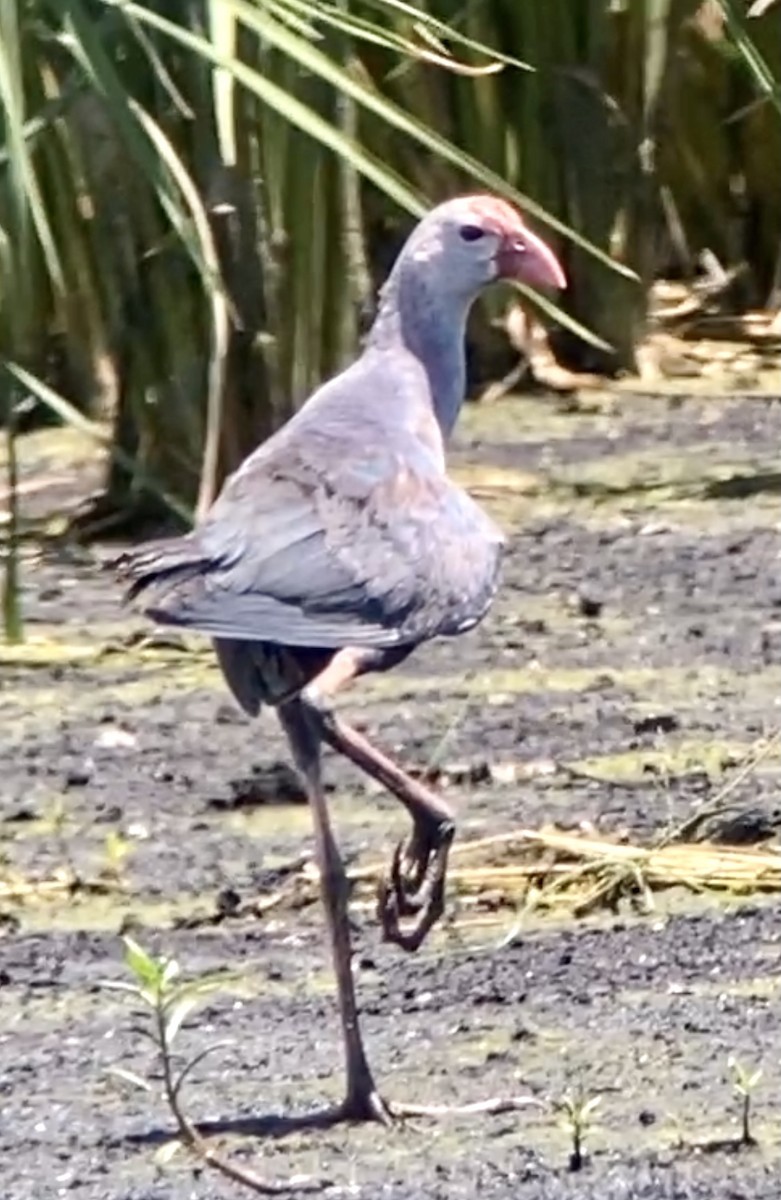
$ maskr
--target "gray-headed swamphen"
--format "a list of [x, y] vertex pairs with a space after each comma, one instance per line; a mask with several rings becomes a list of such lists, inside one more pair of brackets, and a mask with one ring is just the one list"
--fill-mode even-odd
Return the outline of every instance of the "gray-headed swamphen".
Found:
[[503, 535], [472, 499], [447, 478], [444, 449], [465, 395], [465, 321], [477, 293], [497, 279], [517, 279], [536, 286], [564, 288], [565, 276], [553, 253], [507, 202], [477, 194], [450, 200], [433, 209], [413, 230], [381, 292], [378, 311], [360, 357], [347, 369], [321, 387], [283, 428], [253, 452], [230, 478], [205, 517], [190, 534], [150, 543], [123, 555], [119, 564], [133, 598], [142, 596], [142, 610], [155, 621], [200, 631], [212, 637], [222, 671], [237, 702], [253, 717], [263, 704], [276, 707], [307, 792], [313, 819], [323, 901], [333, 957], [346, 1058], [346, 1098], [328, 1119], [388, 1119], [389, 1111], [377, 1090], [362, 1042], [352, 975], [346, 876], [320, 784], [322, 744], [343, 754], [401, 801], [412, 819], [412, 837], [396, 849], [388, 877], [380, 889], [379, 912], [385, 938], [414, 951], [443, 911], [447, 856], [454, 834], [454, 816], [442, 797], [411, 777], [332, 711], [332, 693], [369, 671], [387, 671], [429, 638], [458, 635], [480, 623], [496, 594]]

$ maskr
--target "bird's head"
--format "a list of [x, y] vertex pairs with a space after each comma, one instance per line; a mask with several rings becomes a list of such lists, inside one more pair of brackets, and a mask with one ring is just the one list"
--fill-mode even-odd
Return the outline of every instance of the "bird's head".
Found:
[[555, 255], [543, 240], [529, 229], [518, 212], [507, 202], [494, 196], [477, 194], [456, 198], [442, 203], [425, 216], [410, 237], [404, 253], [424, 267], [429, 281], [436, 279], [439, 288], [463, 296], [473, 296], [490, 283], [502, 279], [518, 280], [534, 287], [565, 288], [566, 277]]

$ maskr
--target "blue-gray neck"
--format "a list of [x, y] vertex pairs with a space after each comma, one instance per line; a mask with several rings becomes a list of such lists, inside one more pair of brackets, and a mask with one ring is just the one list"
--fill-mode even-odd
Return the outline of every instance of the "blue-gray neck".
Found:
[[428, 282], [420, 264], [400, 259], [382, 290], [378, 313], [367, 340], [367, 348], [390, 350], [400, 345], [417, 358], [424, 368], [429, 381], [431, 403], [444, 439], [448, 438], [455, 424], [464, 398], [466, 373], [465, 368], [465, 341], [466, 321], [474, 296], [443, 295]]

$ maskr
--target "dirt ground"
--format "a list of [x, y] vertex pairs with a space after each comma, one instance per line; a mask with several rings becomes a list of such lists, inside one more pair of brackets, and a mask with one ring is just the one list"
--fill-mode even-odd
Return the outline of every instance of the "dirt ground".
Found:
[[[269, 896], [313, 851], [306, 805], [283, 795], [268, 770], [285, 755], [273, 715], [251, 724], [232, 705], [206, 649], [199, 642], [133, 644], [143, 622], [121, 610], [117, 585], [99, 563], [107, 548], [88, 551], [30, 538], [24, 576], [29, 643], [0, 650], [0, 881], [54, 880], [65, 869], [91, 880], [114, 869], [118, 890], [0, 901], [0, 1191], [6, 1200], [177, 1200], [233, 1194], [231, 1186], [177, 1157], [163, 1169], [154, 1157], [173, 1126], [158, 1095], [129, 1090], [106, 1072], [116, 1066], [147, 1073], [155, 1061], [120, 994], [101, 989], [104, 978], [125, 978], [120, 931], [129, 930], [147, 948], [175, 956], [189, 973], [228, 965], [242, 975], [236, 991], [212, 999], [180, 1036], [187, 1054], [231, 1038], [194, 1071], [185, 1099], [193, 1119], [242, 1118], [339, 1098], [341, 1058], [331, 977], [317, 904], [281, 904], [260, 915], [228, 915], [255, 897]], [[751, 746], [778, 726], [781, 715], [780, 400], [770, 395], [626, 395], [569, 401], [521, 399], [468, 409], [453, 458], [456, 471], [502, 522], [511, 540], [503, 590], [490, 619], [474, 634], [421, 649], [407, 668], [362, 684], [342, 708], [406, 764], [446, 766], [461, 841], [527, 826], [593, 827], [646, 843], [662, 836], [736, 775]], [[455, 914], [415, 957], [381, 944], [369, 903], [356, 903], [356, 973], [370, 1055], [388, 1097], [448, 1103], [527, 1093], [545, 1104], [507, 1115], [238, 1141], [231, 1149], [269, 1179], [304, 1173], [328, 1181], [327, 1196], [503, 1200], [778, 1200], [781, 1171], [781, 928], [776, 895], [657, 891], [653, 910], [519, 916], [500, 903], [470, 904], [451, 888]], [[338, 762], [329, 762], [330, 800], [351, 865], [384, 859], [406, 826], [395, 805]], [[33, 525], [95, 482], [95, 467], [73, 434], [45, 432], [24, 439], [25, 512]], [[773, 838], [781, 820], [781, 772], [777, 753], [735, 785], [732, 839]], [[577, 1088], [599, 1099], [582, 1172], [568, 1171], [569, 1137], [550, 1104]], [[752, 1097], [754, 1148], [736, 1148], [740, 1107], [730, 1073], [729, 1056], [764, 1072]]]

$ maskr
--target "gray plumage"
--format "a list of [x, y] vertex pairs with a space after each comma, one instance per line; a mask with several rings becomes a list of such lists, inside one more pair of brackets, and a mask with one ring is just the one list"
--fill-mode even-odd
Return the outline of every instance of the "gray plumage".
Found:
[[[215, 637], [337, 649], [346, 645], [383, 648], [414, 644], [439, 634], [456, 634], [476, 623], [488, 609], [496, 585], [503, 536], [467, 494], [448, 480], [435, 454], [413, 431], [398, 427], [397, 418], [407, 398], [400, 395], [391, 364], [384, 371], [370, 364], [368, 371], [340, 377], [346, 386], [316, 423], [310, 418], [294, 423], [255, 453], [229, 481], [202, 525], [189, 536], [160, 543], [134, 560], [131, 596], [151, 585], [144, 610], [157, 621], [190, 627]], [[384, 414], [368, 422], [353, 411], [351, 380], [362, 375], [376, 400], [384, 400]]]
[[[289, 650], [335, 651], [342, 647], [408, 650], [431, 637], [456, 635], [481, 621], [497, 589], [503, 535], [469, 496], [446, 476], [444, 448], [462, 401], [464, 388], [464, 330], [469, 307], [485, 279], [485, 258], [458, 238], [466, 201], [455, 201], [434, 211], [411, 236], [383, 290], [378, 315], [362, 355], [349, 369], [320, 388], [281, 431], [254, 452], [227, 482], [205, 520], [188, 536], [159, 542], [126, 555], [121, 564], [131, 581], [129, 597], [143, 596], [143, 610], [156, 621], [196, 629], [216, 639], [222, 665], [238, 699], [249, 711], [286, 697], [307, 679], [303, 654], [295, 670]], [[328, 655], [314, 654], [310, 661], [320, 667]]]

